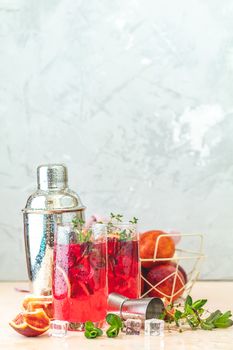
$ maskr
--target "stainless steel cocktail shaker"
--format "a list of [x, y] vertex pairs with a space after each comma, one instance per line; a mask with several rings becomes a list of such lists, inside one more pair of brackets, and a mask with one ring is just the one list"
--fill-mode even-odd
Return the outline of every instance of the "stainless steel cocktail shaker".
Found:
[[76, 193], [68, 188], [68, 183], [67, 168], [62, 164], [50, 164], [48, 165], [42, 165], [37, 168], [37, 179], [38, 187], [37, 191], [30, 196], [23, 211], [24, 221], [24, 232], [26, 255], [27, 264], [29, 279], [31, 286], [31, 291], [37, 294], [50, 295], [52, 288], [53, 249], [54, 243], [54, 237], [57, 223], [70, 223], [74, 218], [78, 218], [84, 220], [84, 215], [85, 207], [83, 206], [79, 197]]

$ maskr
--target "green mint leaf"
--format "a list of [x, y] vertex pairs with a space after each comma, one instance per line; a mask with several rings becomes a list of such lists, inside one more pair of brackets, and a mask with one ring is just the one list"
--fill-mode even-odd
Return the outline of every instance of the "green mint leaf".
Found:
[[228, 311], [226, 312], [219, 317], [222, 319], [229, 319], [232, 315], [231, 311]]
[[185, 306], [184, 307], [186, 312], [187, 310], [189, 305], [190, 306], [191, 306], [193, 302], [191, 297], [192, 296], [188, 295], [185, 301]]
[[199, 325], [199, 321], [194, 317], [187, 317], [186, 319], [188, 323], [192, 329], [196, 329]]
[[109, 338], [113, 338], [118, 336], [119, 332], [119, 328], [115, 327], [116, 326], [111, 326], [106, 332], [106, 333]]
[[98, 336], [102, 336], [103, 335], [103, 331], [99, 328], [96, 328]]
[[98, 336], [98, 332], [97, 329], [93, 328], [95, 329], [90, 330], [89, 332], [91, 336], [91, 338], [96, 338]]
[[202, 315], [205, 311], [205, 309], [202, 308], [198, 309], [199, 316], [200, 315]]
[[87, 329], [84, 334], [86, 338], [91, 339], [91, 336], [89, 331]]
[[174, 317], [176, 321], [179, 320], [182, 316], [183, 315], [181, 311], [180, 310], [176, 310], [174, 316]]
[[233, 324], [233, 320], [229, 319], [225, 320], [217, 320], [213, 322], [215, 327], [218, 328], [227, 328], [232, 326]]
[[195, 329], [196, 327], [192, 319], [186, 318], [187, 321], [189, 325], [192, 329]]
[[205, 319], [205, 322], [210, 323], [214, 321], [219, 318], [222, 314], [220, 310], [216, 310], [215, 312], [211, 313], [209, 317]]
[[114, 326], [120, 329], [123, 327], [121, 319], [118, 315], [113, 314], [109, 313], [108, 315], [107, 313], [106, 319], [107, 323], [112, 326]]
[[190, 315], [192, 315], [194, 312], [191, 306], [187, 304], [185, 307], [185, 314]]
[[223, 314], [219, 315], [218, 319], [217, 317], [214, 321], [212, 321], [215, 327], [218, 328], [225, 328], [229, 327], [233, 325], [233, 321], [230, 318], [232, 315], [230, 311], [228, 311]]
[[107, 323], [111, 325], [114, 324], [115, 320], [115, 316], [117, 315], [110, 313], [108, 315], [107, 313], [106, 319]]
[[95, 328], [91, 330], [86, 330], [84, 334], [86, 338], [91, 339], [93, 339], [97, 337], [98, 335], [98, 333], [96, 329]]
[[88, 321], [86, 322], [85, 323], [85, 330], [89, 330], [88, 331], [93, 329], [94, 328], [95, 328], [94, 324], [92, 323], [94, 322]]
[[198, 310], [200, 309], [207, 303], [207, 299], [203, 299], [195, 301], [192, 305], [192, 308], [196, 309], [194, 310]]
[[202, 323], [201, 321], [201, 325], [200, 323], [202, 329], [205, 330], [211, 330], [215, 328], [215, 327], [212, 323], [208, 323], [204, 321]]
[[85, 323], [85, 333], [84, 333], [87, 338], [92, 339], [98, 337], [96, 336], [100, 336], [104, 333], [103, 332], [100, 328], [96, 328], [93, 323], [94, 322], [88, 321], [86, 322]]

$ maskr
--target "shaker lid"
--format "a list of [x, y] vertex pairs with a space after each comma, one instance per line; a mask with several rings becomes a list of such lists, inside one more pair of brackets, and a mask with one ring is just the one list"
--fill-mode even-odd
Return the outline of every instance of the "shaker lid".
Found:
[[68, 174], [66, 166], [62, 164], [45, 164], [47, 165], [42, 165], [38, 166], [37, 171], [37, 179], [38, 189], [44, 190], [53, 189], [64, 189], [68, 187]]
[[34, 213], [53, 214], [58, 213], [69, 212], [84, 211], [85, 209], [78, 194], [68, 188], [68, 182], [67, 169], [65, 165], [61, 164], [49, 164], [38, 166], [37, 170], [37, 174], [38, 190], [29, 196], [25, 207], [23, 210], [24, 213]]

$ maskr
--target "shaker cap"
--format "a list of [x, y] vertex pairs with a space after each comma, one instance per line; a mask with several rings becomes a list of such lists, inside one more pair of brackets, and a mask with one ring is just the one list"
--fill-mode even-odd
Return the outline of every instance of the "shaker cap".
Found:
[[44, 190], [53, 189], [64, 189], [68, 187], [68, 174], [66, 166], [62, 164], [44, 164], [46, 165], [42, 165], [38, 166], [37, 171], [37, 179], [38, 189]]

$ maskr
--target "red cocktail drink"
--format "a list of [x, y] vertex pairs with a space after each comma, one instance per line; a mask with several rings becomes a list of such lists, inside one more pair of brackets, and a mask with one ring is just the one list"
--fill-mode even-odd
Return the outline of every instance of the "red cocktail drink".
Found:
[[106, 238], [92, 239], [85, 242], [75, 242], [71, 234], [70, 243], [65, 243], [58, 239], [54, 249], [54, 262], [53, 285], [54, 319], [65, 320], [74, 323], [83, 323], [87, 321], [100, 322], [106, 317], [107, 301], [106, 254]]
[[138, 241], [131, 241], [125, 242], [115, 238], [108, 238], [108, 281], [109, 293], [114, 292], [123, 295], [129, 298], [138, 298], [140, 293], [139, 292], [139, 283], [140, 285], [139, 275], [138, 245]]
[[116, 293], [121, 294], [129, 298], [138, 298], [140, 295], [140, 275], [139, 252], [138, 237], [135, 225], [118, 224], [108, 227], [108, 285], [109, 293], [115, 292]]

